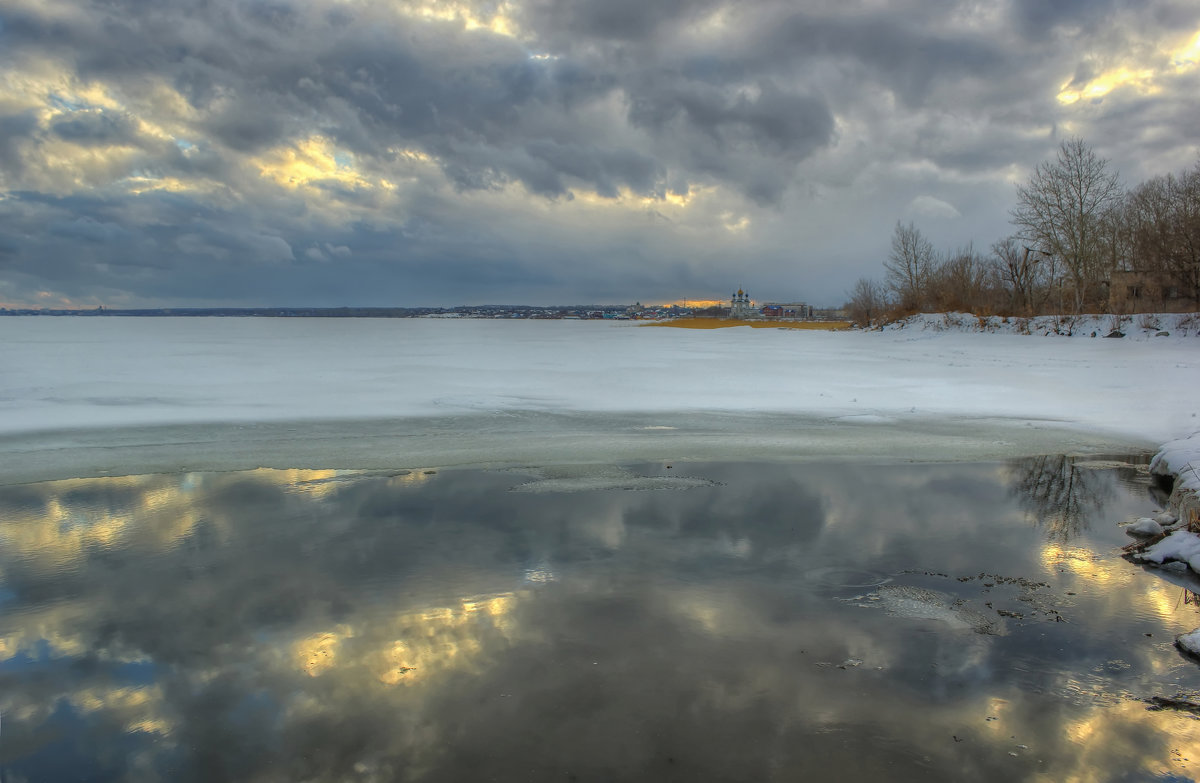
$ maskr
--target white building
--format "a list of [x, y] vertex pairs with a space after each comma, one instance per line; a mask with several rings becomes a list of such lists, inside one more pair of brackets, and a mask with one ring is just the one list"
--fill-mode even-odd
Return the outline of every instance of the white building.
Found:
[[751, 301], [748, 295], [740, 288], [731, 298], [730, 319], [746, 319], [757, 317], [758, 313], [753, 310]]

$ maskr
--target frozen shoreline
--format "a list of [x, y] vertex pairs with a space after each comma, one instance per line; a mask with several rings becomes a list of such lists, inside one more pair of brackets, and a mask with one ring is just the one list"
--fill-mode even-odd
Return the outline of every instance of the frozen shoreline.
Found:
[[1096, 454], [1146, 452], [1198, 428], [1200, 363], [1194, 336], [1128, 340], [1071, 340], [933, 329], [839, 333], [739, 328], [710, 331], [643, 329], [628, 323], [490, 321], [486, 320], [13, 318], [0, 320], [0, 483], [80, 475], [269, 467], [411, 468], [424, 466], [634, 462], [661, 460], [991, 460], [1048, 453]]

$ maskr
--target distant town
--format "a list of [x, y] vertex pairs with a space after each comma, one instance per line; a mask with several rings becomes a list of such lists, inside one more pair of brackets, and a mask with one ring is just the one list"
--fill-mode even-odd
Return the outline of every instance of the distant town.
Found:
[[465, 318], [555, 320], [663, 320], [679, 318], [703, 318], [749, 320], [828, 320], [842, 317], [842, 310], [820, 309], [801, 303], [755, 303], [740, 289], [729, 301], [701, 306], [683, 304], [643, 305], [639, 302], [631, 304], [548, 306], [512, 305], [487, 305], [440, 307], [276, 307], [156, 308], [124, 309], [101, 307], [83, 309], [0, 308], [0, 316], [245, 317], [342, 318]]

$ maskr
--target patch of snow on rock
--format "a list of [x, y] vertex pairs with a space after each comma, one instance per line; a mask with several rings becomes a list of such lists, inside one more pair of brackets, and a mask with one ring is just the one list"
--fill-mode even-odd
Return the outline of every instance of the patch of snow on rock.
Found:
[[1138, 560], [1158, 564], [1162, 564], [1167, 561], [1178, 561], [1187, 563], [1192, 570], [1200, 573], [1200, 536], [1190, 532], [1180, 530], [1172, 533], [1161, 541], [1149, 547], [1143, 552], [1135, 556]]
[[1150, 537], [1162, 534], [1163, 528], [1161, 524], [1154, 519], [1146, 517], [1142, 517], [1126, 527], [1126, 533], [1135, 536]]
[[1176, 644], [1184, 651], [1196, 657], [1200, 657], [1200, 628], [1189, 633], [1180, 635], [1176, 637]]

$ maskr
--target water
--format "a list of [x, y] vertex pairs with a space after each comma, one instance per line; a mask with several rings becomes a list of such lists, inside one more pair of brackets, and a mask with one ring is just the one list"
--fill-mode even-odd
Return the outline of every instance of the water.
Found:
[[262, 471], [69, 480], [0, 488], [0, 765], [6, 780], [782, 780], [860, 777], [882, 780], [1094, 780], [1191, 779], [1200, 758], [1200, 723], [1184, 711], [1151, 711], [1145, 699], [1200, 692], [1200, 667], [1174, 650], [1173, 636], [1200, 626], [1195, 594], [1119, 558], [1122, 522], [1156, 507], [1144, 468], [1124, 462], [1044, 458], [1004, 464], [659, 464], [515, 471], [454, 470], [401, 472]]

